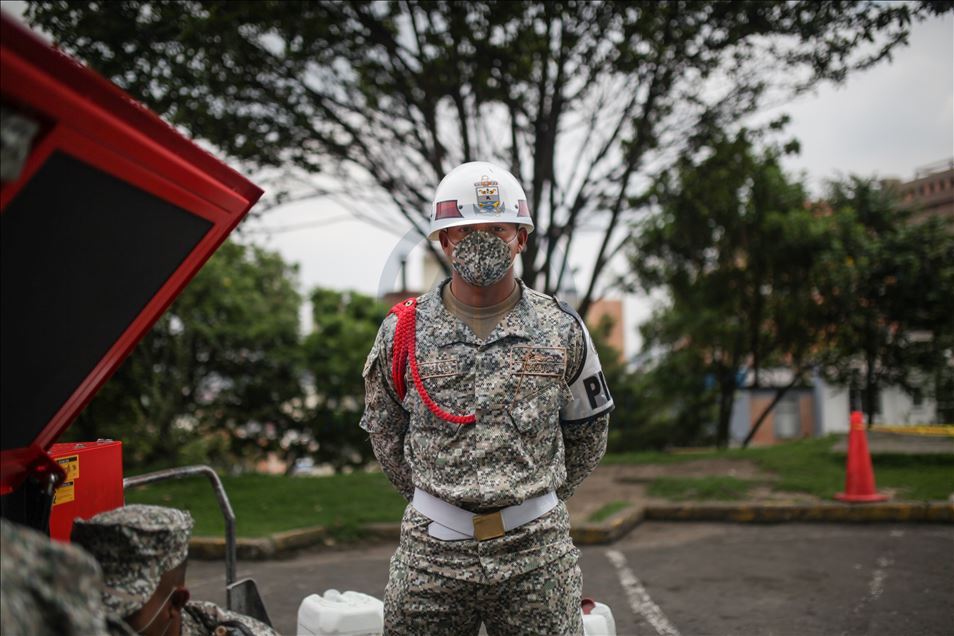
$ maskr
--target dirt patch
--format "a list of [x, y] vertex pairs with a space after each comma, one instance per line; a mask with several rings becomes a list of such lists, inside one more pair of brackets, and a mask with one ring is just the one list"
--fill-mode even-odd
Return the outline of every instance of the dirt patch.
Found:
[[[652, 480], [662, 477], [693, 477], [726, 476], [757, 481], [772, 482], [778, 477], [759, 468], [753, 461], [717, 458], [710, 458], [667, 464], [617, 465], [600, 465], [584, 482], [567, 503], [572, 522], [576, 524], [584, 523], [592, 514], [612, 501], [627, 501], [642, 506], [667, 503], [667, 501], [649, 497], [646, 493], [647, 487]], [[774, 493], [769, 486], [757, 486], [750, 491], [748, 500], [760, 503], [809, 503], [819, 501], [814, 496], [795, 493]]]
[[622, 465], [611, 465], [598, 467], [598, 471], [606, 470], [615, 480], [632, 482], [649, 481], [661, 477], [694, 477], [727, 476], [740, 479], [763, 480], [774, 480], [775, 475], [762, 470], [753, 461], [718, 458], [711, 458], [668, 464]]

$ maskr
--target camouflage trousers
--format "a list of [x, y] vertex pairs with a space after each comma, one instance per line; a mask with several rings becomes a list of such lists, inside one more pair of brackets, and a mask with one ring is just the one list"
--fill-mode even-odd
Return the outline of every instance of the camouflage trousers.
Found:
[[489, 636], [525, 634], [556, 635], [582, 635], [581, 599], [582, 575], [576, 559], [560, 559], [500, 583], [493, 583], [450, 578], [412, 566], [396, 557], [391, 560], [389, 577], [384, 600], [384, 632], [386, 636], [407, 636], [433, 635], [464, 636], [477, 634], [483, 622]]

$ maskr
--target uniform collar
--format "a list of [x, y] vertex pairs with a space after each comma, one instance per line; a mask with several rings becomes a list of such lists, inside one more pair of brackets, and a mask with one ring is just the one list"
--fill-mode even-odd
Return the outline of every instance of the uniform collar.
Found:
[[490, 344], [508, 337], [530, 340], [539, 330], [539, 317], [528, 297], [526, 284], [521, 280], [516, 279], [521, 288], [521, 297], [510, 313], [505, 316], [484, 341], [480, 340], [468, 326], [445, 308], [441, 299], [441, 294], [444, 286], [450, 282], [449, 277], [421, 298], [418, 304], [418, 314], [417, 321], [422, 329], [419, 333], [419, 339], [425, 339], [439, 347], [458, 342], [472, 344], [477, 346]]

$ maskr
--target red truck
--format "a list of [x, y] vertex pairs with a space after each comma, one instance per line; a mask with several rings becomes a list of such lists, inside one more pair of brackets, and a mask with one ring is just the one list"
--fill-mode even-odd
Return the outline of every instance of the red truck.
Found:
[[211, 479], [227, 522], [226, 580], [228, 608], [268, 620], [251, 581], [235, 581], [234, 514], [216, 473], [207, 467], [189, 467], [123, 480], [120, 441], [94, 440], [80, 444], [55, 443], [138, 342], [263, 194], [261, 189], [180, 134], [109, 81], [50, 46], [4, 14], [0, 23], [0, 106], [2, 110], [2, 158], [0, 173], [0, 499], [3, 517], [68, 540], [72, 520], [122, 505], [124, 488], [161, 479], [203, 475]]

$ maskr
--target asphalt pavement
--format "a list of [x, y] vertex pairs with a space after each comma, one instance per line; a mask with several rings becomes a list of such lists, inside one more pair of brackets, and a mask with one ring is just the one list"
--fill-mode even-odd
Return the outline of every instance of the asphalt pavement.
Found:
[[[954, 631], [954, 526], [907, 524], [800, 524], [760, 525], [709, 523], [647, 522], [613, 545], [583, 547], [581, 563], [584, 577], [584, 594], [612, 607], [619, 636], [681, 636], [736, 634], [795, 635], [951, 635]], [[276, 627], [282, 634], [294, 634], [298, 606], [307, 595], [331, 589], [361, 591], [382, 599], [393, 542], [342, 550], [308, 550], [282, 560], [239, 562], [238, 574], [255, 578]], [[224, 563], [220, 561], [194, 561], [189, 564], [188, 583], [194, 598], [224, 603]]]

